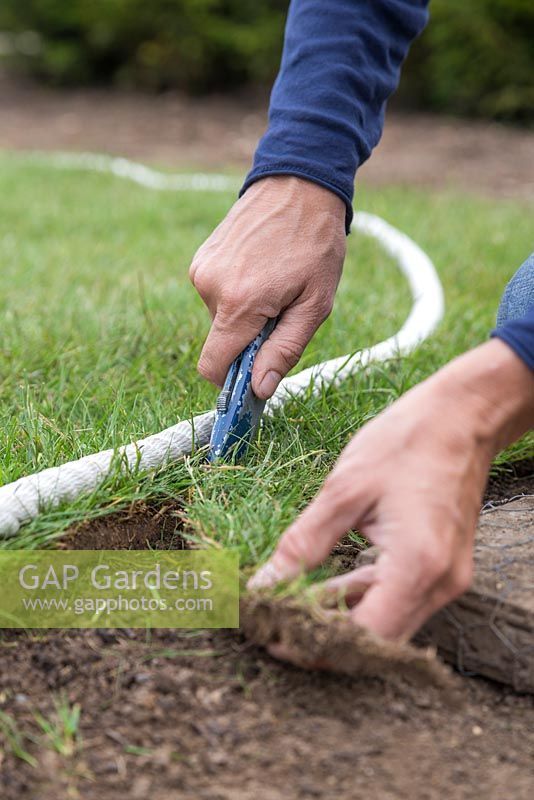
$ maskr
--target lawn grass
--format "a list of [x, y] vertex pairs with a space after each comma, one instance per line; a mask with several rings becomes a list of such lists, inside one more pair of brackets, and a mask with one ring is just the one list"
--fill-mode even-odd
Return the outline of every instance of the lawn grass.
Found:
[[[157, 193], [106, 175], [60, 170], [6, 153], [0, 157], [2, 291], [0, 301], [0, 485], [35, 471], [148, 435], [214, 406], [217, 391], [196, 375], [196, 360], [208, 328], [208, 314], [188, 281], [187, 272], [192, 255], [234, 201], [232, 193]], [[351, 433], [416, 382], [459, 353], [487, 338], [504, 284], [532, 249], [531, 208], [517, 203], [470, 198], [454, 194], [393, 187], [379, 190], [358, 189], [357, 207], [379, 214], [414, 238], [433, 257], [444, 284], [448, 312], [438, 332], [411, 357], [378, 366], [317, 398], [293, 402], [264, 426], [259, 442], [244, 465], [208, 468], [201, 454], [150, 476], [115, 476], [98, 490], [67, 507], [46, 512], [1, 547], [33, 547], [52, 542], [72, 522], [128, 505], [132, 500], [182, 496], [186, 531], [191, 537], [239, 548], [243, 565], [263, 559], [294, 514], [313, 496]], [[307, 349], [300, 368], [374, 343], [398, 330], [410, 307], [409, 291], [394, 264], [373, 241], [357, 234], [350, 237], [349, 254], [334, 312]], [[530, 435], [500, 458], [500, 462], [534, 453], [534, 439]]]

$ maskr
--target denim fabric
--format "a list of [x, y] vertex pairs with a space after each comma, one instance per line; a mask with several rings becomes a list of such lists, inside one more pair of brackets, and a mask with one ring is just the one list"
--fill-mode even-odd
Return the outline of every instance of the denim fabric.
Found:
[[532, 254], [515, 275], [508, 285], [502, 298], [497, 317], [497, 328], [492, 332], [492, 336], [498, 337], [512, 348], [516, 353], [534, 371], [534, 254]]
[[497, 327], [504, 325], [507, 321], [519, 319], [526, 316], [528, 312], [534, 309], [534, 252], [515, 274], [508, 284], [501, 300], [497, 316]]

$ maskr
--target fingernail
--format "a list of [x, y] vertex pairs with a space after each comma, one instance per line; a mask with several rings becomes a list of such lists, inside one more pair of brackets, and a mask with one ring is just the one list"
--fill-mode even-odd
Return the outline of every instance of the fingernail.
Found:
[[259, 589], [272, 587], [281, 580], [281, 575], [271, 562], [266, 562], [247, 583], [247, 589]]
[[269, 370], [264, 376], [259, 386], [262, 397], [271, 397], [274, 393], [279, 384], [283, 377], [277, 372], [273, 370]]

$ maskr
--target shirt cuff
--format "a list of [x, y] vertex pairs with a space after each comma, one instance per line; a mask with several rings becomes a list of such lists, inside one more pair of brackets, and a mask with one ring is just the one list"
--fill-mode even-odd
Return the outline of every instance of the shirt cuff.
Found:
[[531, 342], [526, 341], [522, 331], [519, 327], [520, 321], [515, 321], [506, 324], [492, 331], [491, 337], [500, 339], [504, 342], [534, 371], [534, 350], [531, 346]]

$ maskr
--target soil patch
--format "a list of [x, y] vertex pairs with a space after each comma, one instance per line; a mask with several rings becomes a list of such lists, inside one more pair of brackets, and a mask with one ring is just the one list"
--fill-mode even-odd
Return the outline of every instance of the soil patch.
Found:
[[50, 800], [70, 796], [93, 800], [154, 797], [177, 800], [283, 800], [322, 798], [396, 800], [413, 797], [440, 800], [444, 797], [530, 800], [532, 789], [534, 699], [480, 680], [462, 680], [460, 701], [452, 706], [443, 690], [362, 676], [351, 678], [301, 670], [275, 662], [236, 631], [188, 632], [155, 630], [148, 638], [144, 632], [49, 632], [37, 638], [12, 633], [3, 638], [0, 689], [3, 711], [15, 719], [22, 734], [38, 735], [34, 711], [53, 717], [52, 697], [59, 694], [81, 705], [81, 746], [72, 757], [62, 757], [43, 740], [23, 739], [24, 748], [39, 761], [35, 769], [6, 751], [2, 765], [3, 800]]
[[491, 503], [493, 504], [507, 502], [512, 499], [524, 495], [534, 495], [534, 458], [508, 464], [502, 467], [497, 474], [491, 476], [487, 485], [484, 499], [486, 503]]
[[162, 505], [135, 503], [128, 509], [103, 516], [74, 525], [58, 545], [62, 549], [84, 550], [143, 549], [185, 549], [186, 545], [181, 533], [182, 524], [180, 514], [181, 506], [175, 501], [169, 500]]
[[252, 641], [265, 647], [275, 644], [291, 650], [296, 656], [292, 660], [304, 668], [328, 670], [342, 674], [374, 677], [379, 674], [382, 680], [388, 682], [401, 680], [418, 688], [432, 686], [453, 691], [455, 684], [452, 676], [436, 658], [434, 649], [418, 649], [410, 645], [385, 642], [376, 638], [367, 631], [356, 628], [340, 614], [315, 607], [311, 608], [287, 599], [274, 600], [260, 597], [248, 598], [242, 604], [240, 619], [243, 631]]

